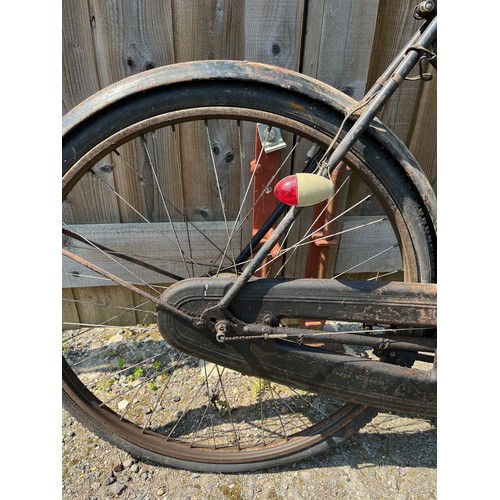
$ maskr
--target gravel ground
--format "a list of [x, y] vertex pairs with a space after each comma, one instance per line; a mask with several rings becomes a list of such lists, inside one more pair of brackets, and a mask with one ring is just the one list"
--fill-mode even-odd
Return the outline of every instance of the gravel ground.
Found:
[[162, 467], [136, 460], [127, 454], [90, 433], [64, 410], [62, 420], [62, 499], [107, 499], [115, 498], [160, 499], [255, 499], [324, 499], [338, 497], [357, 499], [436, 499], [437, 470], [435, 421], [423, 419], [413, 419], [381, 413], [357, 435], [345, 442], [336, 449], [303, 462], [264, 471], [241, 474], [227, 474], [199, 473]]

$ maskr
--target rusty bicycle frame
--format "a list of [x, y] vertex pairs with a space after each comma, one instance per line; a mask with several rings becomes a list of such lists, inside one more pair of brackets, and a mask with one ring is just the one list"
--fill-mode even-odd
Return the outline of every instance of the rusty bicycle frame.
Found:
[[[248, 374], [265, 377], [354, 402], [386, 409], [430, 416], [436, 415], [437, 353], [432, 357], [428, 353], [436, 353], [436, 341], [430, 338], [395, 335], [389, 329], [385, 335], [374, 337], [357, 333], [336, 334], [334, 342], [370, 346], [376, 350], [397, 349], [411, 351], [422, 359], [433, 363], [433, 369], [426, 372], [371, 360], [361, 360], [344, 355], [310, 349], [300, 344], [303, 340], [333, 340], [328, 334], [303, 328], [278, 328], [275, 311], [282, 311], [284, 316], [294, 316], [300, 303], [300, 316], [322, 320], [332, 319], [358, 321], [365, 323], [396, 324], [407, 330], [436, 327], [436, 284], [362, 282], [312, 279], [290, 280], [250, 279], [300, 213], [302, 207], [291, 207], [267, 238], [262, 242], [267, 226], [253, 236], [250, 246], [255, 248], [262, 243], [255, 255], [236, 278], [190, 278], [172, 286], [158, 299], [63, 249], [66, 256], [156, 303], [160, 331], [170, 344], [184, 351]], [[415, 7], [415, 17], [424, 20], [422, 25], [352, 112], [355, 121], [327, 159], [318, 167], [318, 174], [329, 178], [355, 143], [367, 129], [385, 104], [415, 67], [419, 67], [419, 78], [430, 79], [423, 71], [422, 61], [427, 60], [437, 69], [436, 56], [433, 46], [437, 38], [437, 2], [425, 1]], [[255, 342], [247, 341], [272, 339], [300, 339], [299, 344]], [[271, 225], [282, 215], [286, 208], [282, 206], [272, 216]], [[239, 262], [246, 261], [249, 247], [240, 254]], [[202, 302], [197, 297], [207, 297], [207, 289], [210, 296]]]
[[[369, 125], [388, 100], [407, 77], [410, 72], [421, 59], [423, 54], [428, 54], [426, 47], [430, 45], [437, 39], [437, 17], [434, 16], [432, 20], [424, 25], [404, 48], [361, 101], [368, 103], [365, 110], [338, 145], [328, 160], [323, 171], [323, 175], [329, 176]], [[217, 310], [225, 310], [260, 265], [281, 236], [290, 226], [300, 213], [302, 207], [293, 207], [286, 215], [273, 233], [248, 265], [217, 306]], [[433, 2], [423, 2], [424, 6]], [[429, 59], [434, 62], [434, 58]]]

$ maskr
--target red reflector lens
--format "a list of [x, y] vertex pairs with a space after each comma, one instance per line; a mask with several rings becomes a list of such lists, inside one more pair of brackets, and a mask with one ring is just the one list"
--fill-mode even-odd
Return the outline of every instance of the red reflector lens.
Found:
[[274, 189], [274, 193], [277, 199], [283, 203], [289, 205], [295, 206], [298, 202], [298, 180], [296, 175], [293, 175], [286, 177], [277, 183]]

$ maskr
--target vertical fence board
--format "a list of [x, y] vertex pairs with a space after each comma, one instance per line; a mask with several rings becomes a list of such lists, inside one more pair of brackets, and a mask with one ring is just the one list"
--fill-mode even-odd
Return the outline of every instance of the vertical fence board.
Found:
[[[135, 293], [132, 293], [133, 303], [133, 307], [135, 307], [137, 322], [145, 325], [152, 324], [156, 323], [156, 305], [150, 302], [145, 302], [145, 299], [141, 296]], [[137, 287], [148, 292], [147, 287], [141, 286]]]
[[[224, 190], [224, 211], [235, 212], [233, 207], [237, 202], [239, 181], [238, 156], [233, 152], [234, 136], [234, 128], [229, 125], [225, 128], [218, 121], [214, 120], [208, 123], [184, 124], [176, 128], [180, 151], [181, 164], [183, 165], [182, 180], [186, 210], [192, 220], [223, 220], [223, 209], [217, 195], [218, 189], [216, 179], [220, 180], [220, 189]], [[233, 2], [226, 0], [192, 1], [173, 0], [172, 6], [174, 33], [175, 61], [179, 62], [214, 59], [242, 59], [244, 28], [243, 2]]]
[[302, 68], [301, 72], [318, 79], [337, 88], [347, 90], [356, 99], [360, 99], [364, 94], [368, 77], [368, 71], [377, 18], [379, 0], [373, 0], [362, 2], [351, 0], [322, 0], [308, 3], [307, 28], [304, 46]]
[[[62, 307], [61, 311], [64, 322], [69, 323], [73, 323], [77, 325], [80, 321], [77, 307], [73, 293], [73, 289], [66, 289], [62, 288]], [[63, 329], [77, 328], [76, 326], [63, 324]]]
[[91, 170], [95, 173], [85, 175], [68, 196], [63, 204], [63, 220], [67, 223], [95, 223], [120, 222], [120, 216], [118, 206], [118, 201], [115, 197], [111, 195], [114, 184], [113, 165], [111, 155], [107, 155], [104, 159], [100, 160]]
[[[372, 59], [369, 76], [371, 86], [404, 45], [417, 30], [421, 23], [413, 18], [412, 13], [415, 2], [411, 0], [380, 0], [378, 19], [372, 51]], [[414, 124], [416, 111], [421, 96], [424, 83], [418, 81], [404, 83], [391, 98], [378, 117], [390, 127], [402, 141], [408, 144]]]
[[245, 2], [245, 59], [274, 65], [298, 71], [300, 64], [300, 52], [302, 41], [302, 37], [304, 10], [304, 0], [253, 0]]
[[101, 85], [106, 86], [133, 74], [159, 66], [174, 63], [172, 36], [172, 16], [169, 2], [157, 2], [150, 0], [143, 1], [133, 0], [90, 0], [91, 14], [94, 20], [93, 25], [93, 33], [96, 59]]
[[244, 2], [227, 0], [172, 0], [172, 8], [175, 57], [176, 62], [183, 62], [196, 60], [221, 59], [243, 59], [244, 13]]
[[410, 139], [408, 143], [409, 148], [424, 171], [435, 191], [437, 192], [437, 142], [436, 144], [437, 131], [437, 74], [431, 66], [428, 70], [433, 76], [433, 80], [425, 83], [421, 96]]
[[62, 3], [62, 40], [63, 44], [62, 59], [62, 95], [63, 113], [67, 112], [86, 98], [98, 91], [100, 87], [95, 63], [91, 27], [91, 18], [87, 3], [79, 0], [69, 0]]
[[[305, 8], [306, 1], [300, 0], [262, 0], [252, 1], [248, 0], [245, 4], [245, 59], [286, 68], [292, 70], [299, 71], [301, 63], [301, 51], [303, 39]], [[244, 140], [243, 148], [244, 162], [247, 166], [254, 159], [255, 127], [249, 124], [242, 128]], [[279, 177], [284, 177], [290, 173], [292, 160], [290, 157], [282, 166]], [[294, 138], [289, 134], [283, 134], [283, 138], [287, 144], [293, 144]], [[248, 171], [245, 181], [248, 181], [249, 175]]]
[[82, 323], [93, 324], [97, 325], [104, 324], [111, 326], [115, 325], [136, 324], [138, 320], [134, 311], [134, 304], [132, 294], [130, 291], [122, 287], [113, 286], [109, 287], [76, 288], [72, 289], [77, 302], [77, 306], [79, 313], [79, 318]]

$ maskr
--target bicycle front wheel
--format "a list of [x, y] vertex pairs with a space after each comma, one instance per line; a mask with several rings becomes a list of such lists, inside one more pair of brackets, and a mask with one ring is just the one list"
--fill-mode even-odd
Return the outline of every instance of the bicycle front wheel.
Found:
[[[238, 275], [282, 215], [272, 193], [272, 185], [290, 173], [314, 168], [342, 124], [343, 116], [336, 108], [297, 92], [259, 82], [209, 78], [186, 81], [181, 85], [151, 86], [76, 120], [63, 138], [63, 248], [157, 297], [171, 284], [195, 276]], [[63, 264], [63, 398], [66, 408], [98, 435], [139, 457], [168, 465], [208, 471], [244, 471], [279, 465], [325, 450], [358, 430], [375, 415], [375, 410], [244, 375], [180, 353], [168, 345], [157, 331], [154, 305], [66, 258]], [[335, 196], [320, 209], [304, 211], [258, 271], [258, 276], [285, 277], [357, 278], [427, 282], [434, 280], [434, 233], [418, 192], [398, 168], [389, 152], [366, 133], [345, 159], [344, 171], [337, 184]], [[307, 318], [296, 318], [304, 326], [353, 331], [367, 326], [358, 324], [311, 325]], [[279, 150], [267, 154], [261, 145], [278, 133]], [[351, 356], [372, 356], [367, 350], [349, 350]], [[264, 224], [260, 240], [254, 238]], [[85, 115], [86, 103], [78, 111]]]

